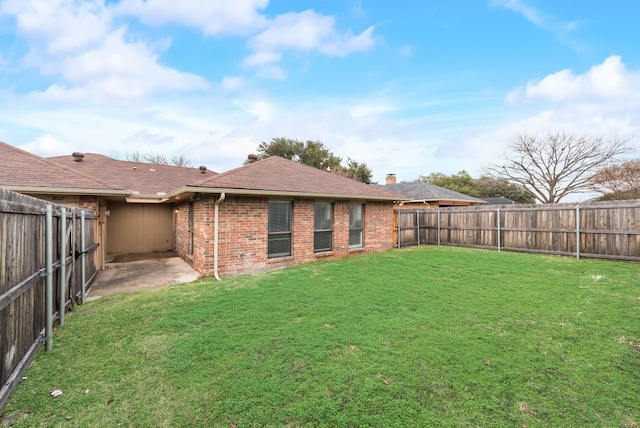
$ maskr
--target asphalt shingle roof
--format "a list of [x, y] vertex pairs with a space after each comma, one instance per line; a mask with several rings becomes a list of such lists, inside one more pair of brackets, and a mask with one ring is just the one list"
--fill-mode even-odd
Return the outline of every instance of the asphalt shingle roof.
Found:
[[375, 200], [398, 201], [407, 199], [402, 194], [381, 186], [365, 184], [355, 180], [279, 157], [272, 157], [244, 165], [221, 174], [204, 169], [151, 164], [118, 160], [103, 155], [90, 153], [83, 154], [81, 162], [71, 155], [43, 158], [0, 142], [0, 186], [53, 188], [86, 189], [107, 190], [121, 194], [150, 198], [196, 191], [203, 189], [226, 191], [236, 190], [240, 193], [288, 195], [317, 197], [352, 198]]
[[157, 196], [167, 194], [188, 184], [196, 182], [206, 177], [216, 176], [216, 172], [205, 169], [175, 166], [151, 164], [146, 163], [118, 160], [103, 155], [91, 153], [85, 153], [81, 162], [76, 161], [72, 155], [48, 158], [51, 162], [85, 174], [89, 174], [99, 179], [110, 183], [121, 188], [132, 191], [136, 194], [150, 196]]
[[400, 195], [375, 185], [370, 185], [326, 171], [279, 157], [273, 156], [262, 160], [251, 163], [207, 179], [198, 182], [193, 185], [204, 188], [249, 190], [288, 194], [298, 194], [302, 196], [321, 195], [350, 198], [354, 197], [396, 201], [404, 198]]
[[482, 199], [488, 203], [486, 204], [493, 205], [509, 205], [516, 204], [516, 202], [510, 199], [503, 197], [499, 197], [497, 198], [484, 198]]
[[428, 183], [418, 180], [410, 182], [404, 182], [393, 184], [389, 184], [382, 186], [390, 191], [404, 195], [408, 200], [431, 201], [466, 201], [476, 203], [483, 203], [486, 201], [457, 192]]
[[11, 187], [36, 187], [46, 189], [58, 188], [63, 189], [92, 189], [97, 191], [108, 191], [121, 190], [122, 188], [81, 171], [73, 170], [5, 143], [0, 142], [0, 186]]

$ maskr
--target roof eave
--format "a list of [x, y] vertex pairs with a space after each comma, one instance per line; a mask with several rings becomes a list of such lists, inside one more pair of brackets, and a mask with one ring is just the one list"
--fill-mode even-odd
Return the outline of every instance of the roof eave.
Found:
[[20, 193], [43, 194], [79, 195], [106, 196], [127, 196], [131, 194], [131, 191], [121, 190], [100, 189], [84, 188], [75, 188], [53, 187], [31, 186], [0, 185], [1, 187]]
[[425, 199], [402, 200], [401, 202], [406, 203], [418, 203], [429, 202], [462, 203], [482, 204], [486, 204], [486, 201], [474, 200], [459, 199], [437, 198], [427, 198]]
[[260, 196], [299, 197], [314, 198], [339, 199], [378, 201], [395, 202], [401, 200], [398, 198], [373, 195], [340, 194], [334, 193], [306, 193], [286, 191], [263, 190], [251, 189], [223, 188], [195, 187], [190, 186], [186, 186], [168, 194], [166, 198], [174, 198], [179, 199], [180, 195], [193, 193], [210, 194], [217, 194], [224, 193], [229, 195]]

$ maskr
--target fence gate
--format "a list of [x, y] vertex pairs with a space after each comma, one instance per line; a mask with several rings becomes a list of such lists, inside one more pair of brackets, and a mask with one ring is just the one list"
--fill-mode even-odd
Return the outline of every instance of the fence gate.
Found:
[[0, 409], [4, 405], [43, 343], [51, 350], [53, 326], [55, 322], [63, 326], [66, 312], [73, 309], [75, 304], [84, 302], [84, 298], [97, 273], [96, 264], [91, 254], [97, 247], [94, 238], [96, 216], [93, 211], [57, 205], [0, 188]]

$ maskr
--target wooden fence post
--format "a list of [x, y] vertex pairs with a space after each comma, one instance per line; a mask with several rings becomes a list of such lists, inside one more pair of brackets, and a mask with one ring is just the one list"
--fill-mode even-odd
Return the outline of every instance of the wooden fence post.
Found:
[[441, 242], [441, 235], [440, 237], [441, 229], [441, 213], [439, 208], [438, 207], [437, 216], [437, 245], [439, 246]]
[[498, 207], [497, 210], [497, 251], [500, 252], [501, 250], [501, 230], [500, 211], [500, 207]]
[[576, 219], [575, 218], [576, 228], [576, 259], [580, 260], [580, 227], [581, 229], [580, 220], [580, 206], [576, 205], [575, 213]]

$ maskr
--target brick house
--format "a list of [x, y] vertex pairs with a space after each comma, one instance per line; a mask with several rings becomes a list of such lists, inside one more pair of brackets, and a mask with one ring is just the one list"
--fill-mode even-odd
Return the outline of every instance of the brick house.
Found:
[[40, 157], [4, 143], [0, 142], [0, 186], [21, 193], [67, 206], [93, 209], [98, 215], [94, 239], [99, 245], [95, 253], [95, 263], [102, 270], [109, 254], [130, 253], [172, 250], [175, 246], [174, 231], [174, 208], [165, 194], [189, 182], [194, 182], [217, 173], [200, 168], [188, 168], [123, 161], [96, 154], [75, 153], [71, 155], [49, 158]]
[[369, 185], [278, 157], [270, 157], [178, 189], [171, 197], [177, 200], [176, 247], [179, 254], [199, 271], [207, 275], [233, 275], [308, 262], [320, 259], [344, 257], [355, 253], [385, 251], [393, 248], [393, 204], [400, 196], [374, 185]]
[[95, 240], [100, 244], [96, 264], [101, 269], [110, 254], [173, 250], [203, 275], [234, 275], [307, 262], [323, 258], [336, 258], [362, 252], [384, 251], [392, 248], [393, 204], [404, 197], [374, 185], [368, 185], [281, 158], [269, 158], [220, 174], [203, 167], [191, 168], [147, 164], [113, 159], [99, 154], [83, 153], [50, 158], [43, 158], [0, 142], [0, 187], [59, 203], [94, 209], [98, 215]]

